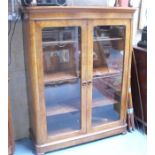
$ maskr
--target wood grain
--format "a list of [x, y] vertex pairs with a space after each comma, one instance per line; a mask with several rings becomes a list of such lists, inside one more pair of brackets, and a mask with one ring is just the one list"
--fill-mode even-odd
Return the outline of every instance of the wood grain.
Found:
[[[32, 134], [35, 136], [34, 141], [36, 145], [36, 150], [39, 154], [50, 151], [79, 144], [124, 132], [126, 128], [127, 96], [129, 80], [130, 70], [132, 28], [132, 20], [135, 9], [133, 8], [122, 8], [86, 7], [53, 7], [28, 7], [23, 9], [24, 15], [24, 37], [26, 66], [27, 74], [28, 88], [30, 111]], [[42, 29], [48, 27], [77, 27], [77, 26], [81, 28], [81, 41], [80, 62], [81, 94], [80, 103], [81, 107], [67, 108], [63, 105], [53, 113], [52, 108], [49, 111], [47, 115], [70, 112], [79, 109], [81, 110], [81, 127], [79, 131], [76, 131], [54, 135], [48, 135], [47, 128], [46, 108], [44, 90], [45, 83], [51, 80], [56, 82], [63, 78], [66, 81], [76, 78], [71, 74], [63, 74], [61, 71], [57, 74], [52, 74], [49, 76], [44, 76], [44, 67], [42, 41]], [[98, 71], [99, 73], [106, 76], [107, 68], [96, 68], [93, 72], [93, 46], [94, 42], [93, 33], [95, 26], [109, 26], [107, 25], [113, 26], [125, 25], [125, 36], [124, 55], [122, 83], [121, 105], [120, 120], [101, 125], [96, 127], [92, 127], [92, 107], [100, 107], [103, 103], [105, 104], [110, 101], [103, 102], [95, 102], [92, 105], [93, 76], [98, 76]], [[109, 74], [116, 74], [115, 70], [110, 70]], [[114, 38], [121, 42], [122, 42], [122, 38]], [[111, 103], [116, 101], [111, 101]]]

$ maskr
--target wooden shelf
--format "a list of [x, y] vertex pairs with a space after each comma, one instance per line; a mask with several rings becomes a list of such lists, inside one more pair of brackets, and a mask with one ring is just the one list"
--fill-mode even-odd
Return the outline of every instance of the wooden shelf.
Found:
[[[66, 102], [64, 98], [64, 101], [60, 103], [54, 103], [54, 101], [50, 101], [53, 103], [50, 103], [47, 107], [47, 116], [61, 115], [62, 114], [75, 112], [80, 111], [80, 99], [78, 98], [76, 98], [71, 100], [66, 100]], [[61, 72], [57, 73], [49, 74], [45, 75], [45, 84], [55, 84], [60, 83], [64, 81], [70, 81], [78, 79], [78, 77], [68, 72], [69, 73], [64, 72]], [[100, 78], [106, 75], [112, 76], [113, 75], [120, 74], [120, 72], [112, 69], [108, 70], [108, 68], [103, 67], [101, 68], [94, 69], [94, 75]], [[114, 104], [118, 102], [117, 101], [109, 96], [110, 97], [106, 97], [104, 100], [98, 99], [94, 99], [92, 105], [93, 109], [95, 107], [105, 106], [110, 104]], [[107, 93], [106, 90], [101, 90], [104, 91], [106, 93]], [[99, 73], [101, 74], [98, 74]], [[103, 84], [104, 86], [104, 83]]]
[[[115, 80], [107, 82], [106, 80], [110, 79], [109, 78], [103, 79], [104, 78], [99, 78], [98, 80], [93, 82], [93, 86], [97, 89], [102, 93], [104, 94], [102, 95], [106, 95], [109, 99], [112, 99], [115, 103], [116, 101], [116, 99], [115, 101], [116, 95], [119, 99], [120, 97], [121, 96], [119, 92], [121, 91], [121, 86], [117, 84], [117, 85], [112, 82], [115, 82]], [[114, 93], [112, 92], [115, 92], [115, 99], [114, 97]], [[110, 88], [111, 90], [108, 89]], [[111, 84], [112, 83], [114, 84]]]
[[116, 91], [116, 93], [120, 91], [121, 91], [121, 84], [120, 82], [118, 86], [118, 83], [117, 85], [113, 83], [110, 81], [102, 81], [111, 88]]
[[94, 79], [100, 77], [109, 77], [115, 75], [121, 74], [121, 71], [119, 70], [114, 69], [106, 67], [98, 67], [100, 68], [95, 68], [93, 69], [93, 73]]
[[[70, 44], [78, 42], [78, 40], [66, 40], [62, 41], [43, 41], [42, 45], [43, 43], [43, 46], [55, 45]], [[116, 38], [102, 37], [95, 37], [94, 39], [95, 43], [97, 41], [112, 41], [123, 40], [123, 38]]]
[[65, 44], [69, 44], [76, 43], [77, 42], [78, 43], [76, 40], [68, 40], [64, 41], [43, 41], [43, 44], [42, 42], [43, 46], [55, 45], [59, 45], [57, 46], [61, 45], [60, 46]]
[[45, 84], [49, 84], [60, 83], [64, 81], [70, 81], [80, 78], [78, 76], [74, 76], [76, 75], [69, 72], [59, 72], [57, 73], [45, 74], [44, 77], [44, 82]]
[[113, 104], [117, 104], [115, 103], [119, 102], [113, 99], [107, 98], [108, 99], [100, 100], [94, 100], [92, 104], [92, 108], [100, 107]]
[[[73, 81], [79, 78], [79, 76], [75, 76], [77, 75], [75, 73], [67, 72], [56, 72], [58, 73], [45, 74], [44, 78], [44, 82], [46, 85], [51, 84], [56, 84], [61, 83], [65, 81], [67, 82], [68, 81], [72, 82]], [[93, 77], [94, 75], [93, 79], [101, 78], [106, 77], [110, 77], [114, 76], [119, 75], [122, 73], [120, 70], [112, 69], [114, 68], [102, 67], [96, 67], [98, 68], [94, 68], [93, 71]]]
[[46, 112], [47, 116], [61, 115], [67, 113], [75, 112], [80, 111], [80, 104], [77, 99], [73, 100], [68, 101], [70, 102], [65, 102], [65, 101], [62, 103], [57, 104], [53, 103], [51, 106], [47, 106]]
[[113, 41], [122, 40], [124, 39], [119, 37], [115, 38], [103, 37], [94, 37], [94, 41], [96, 42], [97, 41]]
[[[80, 106], [81, 106], [77, 99], [73, 100], [69, 100], [71, 101], [65, 103], [65, 102], [50, 106], [47, 106], [46, 113], [47, 116], [61, 115], [67, 113], [77, 112], [81, 111]], [[113, 99], [107, 98], [108, 99], [100, 100], [94, 100], [92, 104], [92, 108], [100, 107], [112, 104], [116, 104], [117, 102], [117, 101]]]

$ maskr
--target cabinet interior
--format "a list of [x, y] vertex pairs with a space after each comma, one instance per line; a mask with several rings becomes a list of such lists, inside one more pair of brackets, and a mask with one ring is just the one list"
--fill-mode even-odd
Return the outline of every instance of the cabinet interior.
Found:
[[[44, 89], [46, 106], [47, 126], [49, 134], [60, 134], [65, 132], [69, 132], [81, 129], [81, 83], [82, 85], [81, 76], [81, 54], [85, 51], [81, 51], [81, 27], [51, 27], [42, 29], [42, 40], [43, 54], [44, 76]], [[120, 116], [121, 90], [123, 65], [124, 48], [125, 26], [95, 26], [93, 32], [93, 66], [92, 73], [93, 71], [92, 84], [92, 125], [93, 127], [110, 122], [119, 120]]]

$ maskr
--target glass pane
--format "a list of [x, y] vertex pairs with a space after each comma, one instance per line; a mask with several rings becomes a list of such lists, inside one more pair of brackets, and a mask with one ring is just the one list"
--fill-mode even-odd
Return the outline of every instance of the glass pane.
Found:
[[120, 119], [121, 94], [122, 80], [123, 65], [124, 53], [124, 47], [125, 27], [123, 26], [98, 26], [94, 28], [94, 40], [93, 67], [93, 93], [92, 114], [92, 125], [95, 126], [101, 125], [109, 122], [116, 121]]
[[53, 135], [59, 134], [63, 134], [67, 132], [70, 132], [81, 129], [81, 97], [80, 64], [81, 42], [81, 31], [80, 27], [56, 27], [52, 28], [44, 28], [42, 31], [43, 58], [44, 68], [44, 90], [46, 106], [47, 124], [48, 134]]

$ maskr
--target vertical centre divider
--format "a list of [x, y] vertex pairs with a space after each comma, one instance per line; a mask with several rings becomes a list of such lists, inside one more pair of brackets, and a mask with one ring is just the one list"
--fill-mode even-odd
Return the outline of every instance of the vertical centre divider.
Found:
[[86, 85], [82, 85], [86, 82], [87, 70], [87, 55], [88, 47], [87, 49], [88, 45], [88, 30], [87, 21], [83, 21], [82, 24], [82, 39], [81, 44], [82, 42], [81, 58], [81, 130], [86, 133], [87, 131], [87, 89]]
[[87, 131], [88, 133], [91, 132], [92, 126], [92, 82], [89, 83], [88, 81], [92, 81], [93, 79], [93, 22], [92, 20], [88, 20], [88, 33], [87, 38], [88, 36], [87, 45], [87, 70], [86, 74], [87, 72], [86, 76], [87, 86], [86, 84], [87, 90]]

